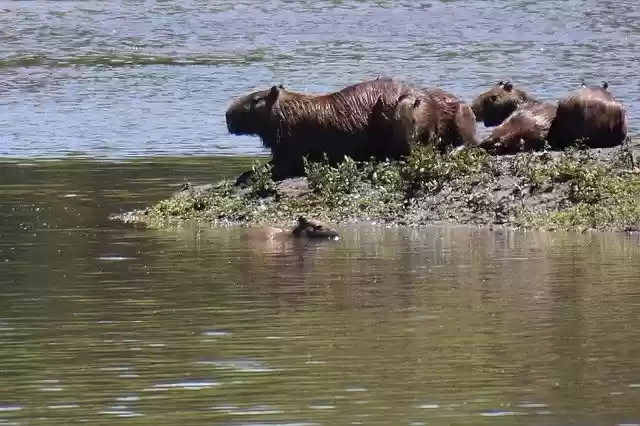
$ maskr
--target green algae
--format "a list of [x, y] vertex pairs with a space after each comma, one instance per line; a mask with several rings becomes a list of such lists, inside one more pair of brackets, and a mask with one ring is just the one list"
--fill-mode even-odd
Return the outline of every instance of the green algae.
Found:
[[233, 224], [290, 224], [300, 215], [337, 223], [364, 221], [413, 226], [437, 223], [447, 223], [488, 226], [505, 226], [530, 229], [618, 230], [635, 229], [640, 225], [640, 176], [637, 172], [632, 149], [627, 146], [608, 150], [588, 150], [575, 148], [562, 152], [541, 152], [523, 153], [511, 156], [491, 156], [481, 149], [465, 148], [444, 154], [427, 146], [419, 146], [403, 161], [379, 161], [357, 162], [347, 157], [339, 164], [305, 162], [306, 177], [273, 182], [269, 164], [257, 160], [252, 167], [252, 177], [246, 186], [236, 186], [231, 180], [212, 185], [188, 188], [143, 210], [126, 213], [119, 219], [160, 228], [186, 220]]

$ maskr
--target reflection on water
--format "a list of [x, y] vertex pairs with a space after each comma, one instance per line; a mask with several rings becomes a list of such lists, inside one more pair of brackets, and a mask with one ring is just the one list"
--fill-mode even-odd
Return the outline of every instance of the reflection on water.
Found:
[[109, 157], [190, 154], [264, 153], [257, 138], [229, 136], [224, 121], [224, 111], [238, 94], [281, 83], [297, 91], [326, 92], [386, 73], [427, 86], [439, 86], [468, 100], [497, 81], [511, 79], [542, 100], [554, 101], [578, 87], [582, 78], [595, 85], [607, 80], [614, 94], [628, 107], [631, 133], [637, 135], [640, 123], [640, 91], [636, 80], [640, 35], [637, 0], [602, 1], [590, 0], [538, 1], [522, 0], [482, 0], [384, 1], [348, 0], [315, 2], [271, 0], [262, 2], [230, 0], [207, 2], [199, 0], [126, 2], [97, 0], [0, 2], [0, 156], [41, 156], [84, 155]]
[[277, 246], [244, 237], [245, 229], [196, 228], [167, 231], [142, 230], [105, 220], [110, 213], [157, 200], [177, 188], [186, 174], [196, 185], [242, 166], [221, 159], [127, 163], [56, 162], [25, 165], [1, 164], [0, 214], [0, 424], [101, 424], [172, 425], [187, 422], [194, 425], [473, 424], [527, 424], [632, 424], [640, 422], [640, 334], [636, 326], [640, 317], [639, 239], [621, 234], [539, 234], [459, 228], [391, 229], [368, 227], [340, 227], [340, 242], [283, 242]]

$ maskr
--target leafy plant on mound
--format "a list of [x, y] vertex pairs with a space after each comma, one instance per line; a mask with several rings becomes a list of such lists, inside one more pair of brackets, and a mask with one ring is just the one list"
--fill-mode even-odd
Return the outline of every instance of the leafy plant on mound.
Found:
[[513, 167], [515, 174], [530, 184], [532, 192], [548, 192], [560, 187], [560, 193], [557, 197], [557, 208], [542, 212], [534, 210], [522, 210], [517, 224], [530, 228], [565, 229], [621, 229], [640, 221], [640, 176], [637, 172], [631, 151], [621, 147], [610, 160], [598, 159], [591, 150], [571, 149], [561, 153], [557, 158], [551, 157], [548, 153], [536, 154], [531, 153], [518, 155], [514, 158]]
[[441, 153], [430, 146], [417, 146], [407, 160], [400, 168], [400, 174], [404, 181], [404, 184], [409, 191], [421, 191], [432, 194], [441, 191], [445, 185], [457, 181], [464, 180], [465, 185], [477, 183], [479, 179], [483, 178], [493, 173], [494, 169], [493, 159], [485, 151], [477, 149], [463, 149], [447, 154]]

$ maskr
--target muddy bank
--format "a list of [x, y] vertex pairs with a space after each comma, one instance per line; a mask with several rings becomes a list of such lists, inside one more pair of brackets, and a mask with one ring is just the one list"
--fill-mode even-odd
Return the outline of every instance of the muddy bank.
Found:
[[626, 145], [620, 148], [591, 150], [572, 149], [564, 152], [542, 152], [493, 157], [478, 149], [463, 149], [453, 153], [441, 154], [427, 147], [418, 148], [403, 162], [355, 162], [348, 159], [334, 168], [324, 163], [305, 164], [308, 177], [272, 182], [267, 164], [255, 162], [255, 178], [245, 187], [234, 186], [235, 177], [213, 184], [185, 187], [176, 194], [145, 209], [126, 213], [113, 217], [123, 221], [158, 228], [178, 225], [186, 220], [192, 220], [233, 225], [264, 224], [290, 226], [299, 215], [339, 224], [368, 221], [392, 225], [411, 226], [447, 223], [467, 225], [498, 226], [532, 229], [633, 231], [640, 227], [640, 172], [634, 159], [639, 154], [636, 146]]

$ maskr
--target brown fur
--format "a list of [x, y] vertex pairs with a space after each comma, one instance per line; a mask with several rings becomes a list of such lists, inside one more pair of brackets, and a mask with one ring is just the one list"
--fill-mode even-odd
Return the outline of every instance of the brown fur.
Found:
[[339, 239], [338, 233], [327, 224], [318, 220], [310, 219], [300, 216], [298, 219], [298, 226], [292, 230], [292, 235], [295, 237], [320, 238]]
[[556, 106], [552, 104], [532, 101], [528, 101], [520, 105], [504, 122], [494, 129], [490, 135], [481, 142], [480, 146], [493, 154], [499, 155], [514, 154], [518, 152], [525, 152], [539, 150], [544, 148], [544, 143], [547, 137], [550, 126], [556, 114]]
[[233, 102], [225, 114], [229, 132], [238, 135], [256, 135], [260, 137], [264, 146], [271, 149], [274, 180], [279, 180], [287, 177], [304, 175], [303, 157], [307, 156], [310, 161], [322, 161], [324, 153], [332, 164], [342, 161], [346, 155], [357, 161], [364, 161], [373, 157], [379, 159], [392, 158], [398, 151], [389, 145], [387, 135], [371, 130], [376, 126], [372, 121], [372, 110], [377, 101], [381, 101], [381, 108], [386, 111], [392, 110], [400, 94], [414, 89], [407, 83], [387, 78], [379, 78], [349, 86], [337, 92], [326, 94], [304, 94], [287, 91], [281, 86], [252, 93]]
[[391, 121], [393, 140], [392, 145], [402, 150], [405, 155], [409, 152], [413, 143], [430, 144], [441, 149], [463, 145], [477, 146], [478, 142], [475, 134], [475, 116], [469, 106], [461, 102], [451, 95], [439, 89], [434, 90], [430, 89], [414, 93], [404, 94], [400, 96]]
[[477, 121], [483, 121], [486, 128], [500, 125], [508, 117], [522, 104], [529, 101], [537, 102], [522, 90], [515, 88], [512, 83], [508, 82], [504, 83], [501, 80], [499, 83], [477, 96], [471, 104], [471, 108], [475, 115]]
[[251, 227], [246, 235], [248, 238], [270, 240], [276, 239], [299, 238], [322, 239], [339, 239], [339, 234], [328, 225], [322, 222], [300, 216], [297, 225], [293, 230], [289, 231], [280, 228], [269, 226], [265, 226]]
[[583, 82], [583, 87], [558, 103], [558, 111], [549, 131], [548, 141], [553, 149], [564, 149], [578, 140], [582, 139], [584, 144], [590, 148], [605, 148], [620, 145], [626, 138], [628, 130], [627, 114], [625, 108], [608, 90], [608, 84], [605, 83], [601, 86], [586, 87]]
[[446, 91], [439, 88], [432, 87], [428, 87], [423, 89], [422, 90], [430, 93], [437, 96], [442, 99], [446, 101], [453, 102], [463, 102], [462, 99]]

